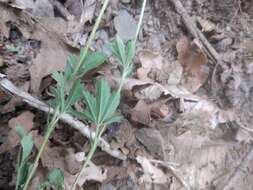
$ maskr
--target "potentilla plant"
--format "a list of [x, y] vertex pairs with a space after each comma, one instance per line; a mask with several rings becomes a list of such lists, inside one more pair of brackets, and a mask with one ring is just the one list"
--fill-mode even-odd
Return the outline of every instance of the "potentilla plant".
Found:
[[120, 102], [121, 91], [125, 80], [132, 72], [133, 66], [132, 62], [135, 55], [135, 46], [136, 42], [140, 29], [144, 14], [146, 4], [146, 0], [144, 0], [142, 6], [141, 13], [136, 32], [134, 39], [124, 43], [122, 39], [118, 35], [116, 38], [111, 44], [112, 53], [118, 60], [121, 66], [121, 80], [118, 89], [115, 91], [111, 91], [109, 84], [103, 79], [100, 79], [96, 84], [96, 89], [95, 96], [86, 90], [82, 92], [84, 104], [88, 107], [82, 112], [76, 112], [76, 115], [81, 119], [88, 121], [96, 126], [95, 136], [92, 141], [90, 149], [85, 161], [72, 186], [70, 190], [75, 190], [78, 182], [84, 172], [86, 167], [89, 163], [95, 152], [99, 143], [100, 139], [108, 124], [119, 121], [123, 117], [116, 114], [115, 113], [118, 106]]
[[54, 130], [56, 125], [63, 114], [67, 113], [72, 111], [71, 107], [78, 101], [79, 101], [83, 92], [83, 87], [80, 82], [80, 78], [86, 73], [102, 64], [106, 60], [106, 55], [101, 52], [97, 52], [93, 53], [89, 51], [91, 43], [93, 40], [98, 27], [107, 6], [110, 0], [104, 0], [103, 5], [100, 12], [86, 45], [81, 51], [79, 57], [74, 55], [70, 56], [68, 60], [67, 65], [64, 72], [55, 72], [52, 76], [55, 80], [57, 82], [56, 87], [54, 90], [54, 95], [55, 99], [51, 102], [51, 106], [54, 108], [53, 115], [49, 120], [46, 133], [45, 134], [43, 142], [40, 147], [36, 156], [34, 162], [29, 165], [29, 169], [24, 179], [22, 179], [22, 185], [19, 181], [19, 188], [23, 190], [27, 190], [30, 182], [38, 166], [41, 155], [51, 135]]

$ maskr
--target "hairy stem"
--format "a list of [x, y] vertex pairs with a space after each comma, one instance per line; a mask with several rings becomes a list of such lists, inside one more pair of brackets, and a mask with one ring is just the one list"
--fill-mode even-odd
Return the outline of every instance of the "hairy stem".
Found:
[[61, 116], [61, 114], [60, 114], [56, 111], [53, 116], [53, 117], [48, 125], [48, 129], [47, 130], [44, 138], [40, 148], [37, 154], [32, 167], [31, 170], [30, 172], [29, 170], [29, 174], [24, 186], [23, 190], [25, 190], [27, 189], [30, 182], [38, 166], [39, 162], [39, 160], [45, 148], [47, 142], [57, 123]]
[[103, 15], [106, 9], [109, 2], [109, 0], [105, 0], [98, 17], [96, 20], [95, 24], [89, 37], [84, 49], [84, 51], [81, 57], [80, 58], [78, 63], [74, 70], [73, 75], [72, 73], [72, 78], [74, 78], [78, 73], [78, 71], [82, 65], [87, 54], [93, 40], [95, 36], [97, 30], [101, 21]]

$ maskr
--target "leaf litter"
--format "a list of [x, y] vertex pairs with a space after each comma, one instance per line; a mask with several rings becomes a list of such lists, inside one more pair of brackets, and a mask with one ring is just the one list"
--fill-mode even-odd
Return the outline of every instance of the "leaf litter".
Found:
[[[224, 13], [210, 14], [208, 8], [197, 3], [195, 8], [197, 12], [196, 22], [209, 41], [227, 59], [227, 63], [220, 68], [220, 94], [231, 103], [226, 106], [216, 106], [209, 88], [211, 68], [207, 57], [196, 39], [192, 39], [189, 35], [182, 35], [180, 19], [173, 9], [168, 13], [169, 6], [162, 0], [150, 3], [149, 9], [157, 9], [157, 14], [153, 15], [148, 9], [146, 13], [147, 17], [137, 44], [139, 52], [135, 62], [135, 73], [124, 83], [124, 97], [119, 110], [126, 117], [125, 121], [111, 125], [105, 135], [111, 146], [119, 148], [129, 158], [126, 163], [119, 163], [99, 151], [79, 183], [79, 189], [84, 184], [88, 186], [90, 181], [97, 181], [101, 186], [96, 189], [116, 189], [129, 187], [133, 188], [153, 189], [158, 187], [154, 184], [164, 184], [166, 189], [182, 189], [183, 186], [195, 189], [207, 189], [224, 187], [229, 179], [249, 150], [252, 139], [250, 123], [250, 106], [252, 101], [250, 81], [251, 77], [250, 55], [243, 61], [240, 47], [244, 46], [229, 27], [236, 27], [232, 24], [226, 28], [219, 22], [224, 19]], [[0, 24], [2, 33], [8, 38], [9, 32], [6, 22], [11, 20], [15, 22], [24, 39], [34, 39], [42, 44], [33, 55], [31, 61], [25, 61], [24, 65], [19, 65], [17, 60], [12, 68], [9, 61], [18, 56], [16, 52], [12, 54], [6, 60], [6, 50], [3, 54], [3, 67], [7, 67], [6, 74], [14, 82], [20, 82], [20, 87], [30, 81], [30, 87], [24, 89], [44, 98], [40, 87], [43, 81], [52, 71], [61, 70], [65, 67], [67, 55], [86, 41], [87, 33], [96, 13], [97, 2], [87, 0], [82, 7], [80, 2], [68, 0], [63, 6], [73, 15], [75, 19], [66, 21], [56, 16], [49, 1], [35, 1], [15, 1], [8, 5], [22, 11], [21, 20], [11, 8], [1, 6], [1, 15]], [[55, 136], [46, 148], [45, 152], [42, 157], [40, 169], [33, 182], [35, 188], [46, 176], [45, 171], [56, 167], [63, 169], [66, 189], [70, 186], [85, 157], [83, 144], [58, 141], [54, 141]], [[106, 42], [110, 41], [111, 36], [117, 34], [126, 40], [131, 38], [134, 34], [136, 23], [136, 13], [133, 7], [138, 7], [136, 1], [115, 1], [113, 7], [117, 10], [117, 14], [109, 9], [105, 23], [101, 27], [103, 32], [99, 31], [94, 48], [103, 49]], [[43, 128], [43, 123], [35, 121], [40, 113], [27, 111], [20, 114], [10, 119], [9, 126], [11, 128], [6, 141], [1, 144], [1, 153], [11, 151], [19, 142], [13, 129], [17, 123], [21, 123], [27, 132], [33, 129], [35, 123]], [[1, 95], [1, 113], [9, 114], [27, 110], [26, 106], [13, 99], [6, 104], [9, 99]], [[94, 74], [104, 74], [112, 86], [116, 86], [119, 81], [117, 67], [104, 66], [105, 71]], [[179, 163], [175, 168], [178, 176], [174, 175], [172, 171], [162, 165], [156, 165], [151, 161], [158, 158], [161, 163]], [[42, 137], [36, 128], [33, 132], [35, 139], [35, 148], [40, 146]], [[104, 165], [97, 164], [101, 155], [115, 167]], [[248, 181], [237, 183], [241, 187], [253, 185]], [[14, 52], [18, 51], [14, 42], [14, 46], [5, 46]], [[170, 29], [164, 32], [162, 25], [166, 22]], [[30, 19], [27, 11], [31, 13], [36, 19]], [[186, 8], [192, 11], [190, 3], [186, 4]], [[58, 129], [64, 131], [61, 122]], [[110, 171], [116, 174], [109, 177]], [[210, 2], [202, 1], [212, 7]], [[249, 27], [244, 29], [245, 33], [249, 31]], [[242, 103], [246, 98], [249, 103]], [[85, 26], [79, 24], [80, 19]], [[87, 143], [87, 139], [79, 139]], [[241, 125], [245, 128], [240, 128], [236, 125]], [[221, 8], [227, 10], [229, 6], [225, 7]], [[243, 32], [240, 37], [245, 38]], [[167, 12], [164, 17], [163, 10]]]

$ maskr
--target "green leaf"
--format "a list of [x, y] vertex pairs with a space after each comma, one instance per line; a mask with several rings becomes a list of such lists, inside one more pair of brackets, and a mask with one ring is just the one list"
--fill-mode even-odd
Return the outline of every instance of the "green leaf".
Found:
[[65, 76], [68, 82], [68, 79], [69, 81], [73, 73], [74, 69], [78, 62], [78, 57], [76, 55], [72, 54], [68, 57], [66, 68], [65, 66]]
[[30, 132], [29, 134], [23, 137], [21, 141], [22, 149], [22, 157], [21, 162], [22, 162], [26, 161], [29, 156], [31, 152], [33, 147], [33, 142], [32, 135]]
[[83, 90], [83, 92], [84, 100], [92, 118], [94, 118], [94, 122], [97, 123], [96, 110], [96, 100], [92, 94], [85, 90]]
[[126, 62], [126, 58], [125, 45], [122, 39], [118, 36], [117, 35], [116, 39], [118, 51], [120, 55], [122, 63], [125, 64]]
[[113, 92], [108, 102], [107, 109], [104, 115], [104, 120], [106, 120], [111, 117], [111, 116], [116, 110], [120, 102], [120, 93], [118, 92]]
[[102, 123], [104, 119], [103, 117], [105, 112], [107, 108], [109, 98], [111, 94], [110, 91], [110, 87], [107, 81], [100, 79], [96, 84], [96, 96], [97, 114], [97, 119], [99, 123]]
[[119, 115], [114, 115], [112, 116], [106, 120], [104, 122], [105, 125], [112, 124], [110, 123], [118, 122], [123, 119], [123, 116]]
[[86, 110], [82, 112], [77, 112], [75, 111], [71, 112], [72, 114], [78, 118], [83, 120], [87, 120], [91, 122], [95, 122], [95, 118], [93, 118], [93, 116], [91, 114], [88, 110]]
[[114, 56], [118, 58], [121, 63], [122, 63], [121, 57], [119, 52], [118, 49], [116, 40], [115, 40], [111, 43], [110, 47], [111, 45], [111, 49]]
[[133, 40], [129, 40], [131, 41], [128, 41], [127, 46], [127, 55], [126, 64], [130, 64], [132, 61], [135, 55], [135, 44]]
[[21, 126], [17, 126], [15, 129], [17, 134], [18, 134], [19, 138], [22, 139], [25, 135], [25, 131]]
[[87, 54], [85, 60], [84, 58], [84, 63], [82, 63], [82, 66], [79, 72], [79, 75], [82, 75], [95, 68], [102, 64], [106, 59], [107, 58], [106, 54], [105, 54], [101, 52], [97, 52], [93, 53], [89, 53]]
[[66, 104], [65, 109], [67, 110], [81, 98], [81, 94], [82, 94], [83, 87], [80, 82], [80, 80], [76, 80], [78, 81], [75, 81], [66, 101]]
[[54, 169], [49, 173], [48, 178], [48, 182], [54, 187], [58, 190], [63, 190], [64, 180], [64, 176], [63, 172], [59, 169]]

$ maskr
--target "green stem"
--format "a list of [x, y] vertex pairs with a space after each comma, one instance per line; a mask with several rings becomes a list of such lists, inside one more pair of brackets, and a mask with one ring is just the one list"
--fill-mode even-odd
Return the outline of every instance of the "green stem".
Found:
[[23, 190], [25, 190], [27, 189], [30, 182], [38, 166], [39, 162], [39, 160], [45, 148], [47, 142], [57, 123], [60, 118], [61, 114], [60, 114], [56, 111], [53, 116], [53, 117], [48, 125], [48, 128], [42, 143], [38, 153], [37, 154], [32, 167], [31, 171], [29, 171], [29, 175], [25, 183]]
[[83, 63], [87, 53], [88, 53], [88, 51], [95, 36], [97, 30], [101, 21], [103, 15], [109, 2], [109, 0], [105, 0], [98, 17], [96, 20], [95, 24], [91, 33], [86, 44], [83, 52], [76, 67], [75, 67], [74, 71], [72, 75], [72, 78], [74, 78], [77, 74], [78, 71], [82, 65], [82, 63]]
[[139, 34], [143, 19], [146, 5], [147, 0], [143, 0], [141, 12], [138, 24], [137, 29], [135, 34], [134, 43], [136, 42]]
[[71, 189], [69, 190], [75, 190], [76, 188], [76, 186], [81, 177], [87, 166], [91, 160], [91, 159], [93, 156], [97, 148], [99, 140], [98, 142], [98, 140], [94, 140], [94, 142], [86, 158], [85, 162], [82, 167], [80, 172], [78, 174], [76, 178], [75, 179], [74, 184], [73, 182]]

